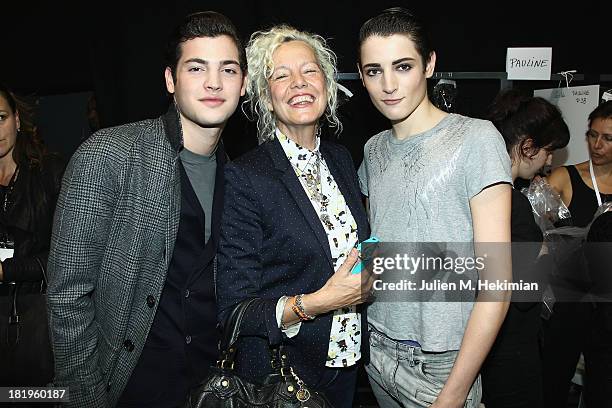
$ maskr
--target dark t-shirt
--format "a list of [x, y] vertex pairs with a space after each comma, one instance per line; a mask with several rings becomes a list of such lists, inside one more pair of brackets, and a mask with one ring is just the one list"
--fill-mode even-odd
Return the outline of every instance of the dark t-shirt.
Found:
[[[511, 237], [512, 242], [528, 242], [533, 244], [520, 247], [521, 251], [513, 250], [513, 266], [519, 263], [517, 257], [521, 257], [520, 264], [524, 265], [529, 264], [534, 265], [533, 270], [527, 271], [535, 273], [539, 270], [536, 263], [540, 247], [535, 243], [540, 243], [544, 240], [542, 233], [535, 221], [531, 205], [527, 197], [514, 188], [512, 192]], [[490, 354], [494, 355], [506, 348], [514, 348], [522, 343], [536, 341], [540, 326], [540, 302], [512, 302], [507, 315]]]

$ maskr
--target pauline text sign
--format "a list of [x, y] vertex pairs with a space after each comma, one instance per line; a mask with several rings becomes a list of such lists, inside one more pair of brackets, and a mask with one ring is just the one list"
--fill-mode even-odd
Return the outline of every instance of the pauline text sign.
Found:
[[549, 80], [551, 75], [552, 48], [548, 47], [540, 48], [507, 48], [506, 70], [509, 80]]

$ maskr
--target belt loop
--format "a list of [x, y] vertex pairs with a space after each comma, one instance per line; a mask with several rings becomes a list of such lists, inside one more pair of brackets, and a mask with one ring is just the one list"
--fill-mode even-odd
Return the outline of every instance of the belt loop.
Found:
[[409, 365], [410, 367], [414, 367], [415, 366], [414, 355], [414, 348], [415, 347], [411, 346], [409, 348]]

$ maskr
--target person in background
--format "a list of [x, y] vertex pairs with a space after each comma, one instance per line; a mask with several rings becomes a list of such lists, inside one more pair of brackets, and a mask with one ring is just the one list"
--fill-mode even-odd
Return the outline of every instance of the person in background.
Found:
[[[444, 112], [433, 105], [427, 94], [427, 79], [433, 76], [436, 60], [425, 24], [408, 10], [393, 7], [366, 21], [360, 29], [358, 67], [362, 81], [374, 105], [391, 123], [391, 128], [372, 137], [364, 146], [364, 160], [359, 169], [361, 191], [368, 197], [372, 234], [384, 242], [420, 243], [441, 242], [460, 249], [460, 256], [481, 257], [481, 243], [510, 243], [511, 183], [510, 161], [501, 135], [490, 122]], [[467, 293], [457, 302], [431, 301], [419, 303], [416, 292], [403, 292], [401, 302], [375, 302], [367, 308], [370, 329], [370, 362], [366, 367], [373, 390], [381, 407], [478, 407], [481, 397], [479, 370], [503, 322], [508, 306], [509, 293], [502, 291], [497, 301], [475, 302], [474, 294]], [[496, 271], [501, 279], [510, 278], [511, 272], [509, 246], [496, 244], [500, 249]]]
[[361, 294], [369, 290], [367, 272], [350, 274], [357, 260], [356, 243], [368, 238], [369, 231], [366, 214], [361, 201], [355, 169], [350, 155], [344, 147], [321, 139], [318, 135], [325, 118], [334, 126], [340, 126], [336, 114], [337, 96], [335, 56], [321, 37], [283, 25], [253, 34], [247, 48], [249, 101], [257, 116], [260, 146], [227, 166], [226, 175], [226, 194], [218, 261], [217, 289], [219, 306], [219, 320], [223, 324], [237, 304], [248, 298], [257, 297], [264, 300], [260, 306], [249, 310], [243, 322], [235, 370], [251, 381], [262, 382], [271, 372], [268, 338], [275, 344], [283, 338], [285, 349], [296, 374], [310, 387], [322, 392], [336, 408], [351, 408], [355, 389], [358, 365], [362, 357], [362, 341], [364, 318], [359, 304], [367, 298]]
[[[556, 301], [552, 316], [544, 325], [543, 368], [545, 407], [555, 408], [567, 405], [570, 386], [581, 352], [584, 353], [585, 363], [584, 401], [588, 407], [608, 407], [612, 398], [612, 341], [610, 320], [606, 318], [601, 304]], [[570, 212], [573, 225], [579, 227], [586, 227], [591, 223], [598, 207], [603, 203], [612, 200], [612, 101], [607, 101], [598, 106], [589, 115], [586, 136], [590, 160], [574, 165], [565, 166], [554, 169], [548, 179], [549, 184], [558, 192]]]
[[[487, 408], [539, 408], [543, 406], [540, 345], [541, 327], [540, 322], [541, 302], [513, 302], [493, 346], [482, 367], [483, 401]], [[519, 91], [511, 90], [498, 95], [490, 107], [487, 117], [496, 127], [504, 138], [511, 161], [511, 170], [513, 182], [518, 178], [530, 180], [546, 165], [550, 165], [553, 151], [567, 146], [570, 137], [569, 130], [558, 108], [543, 98], [524, 96]], [[529, 199], [513, 187], [512, 195], [511, 234], [512, 242], [531, 243], [513, 249], [513, 267], [526, 266], [528, 271], [519, 271], [520, 274], [538, 273], [543, 266], [537, 263], [543, 237], [542, 232], [535, 221]], [[518, 281], [520, 277], [515, 275], [513, 281]], [[533, 281], [540, 280], [534, 276]]]
[[570, 211], [573, 225], [579, 227], [585, 227], [592, 221], [594, 213], [602, 202], [612, 201], [612, 100], [603, 103], [590, 113], [588, 120], [588, 129], [586, 133], [586, 139], [590, 160], [573, 165], [565, 166], [554, 169], [548, 178], [548, 182], [560, 195], [562, 200]]
[[46, 307], [44, 295], [47, 285], [47, 260], [49, 252], [53, 215], [60, 187], [64, 163], [59, 156], [47, 152], [28, 116], [29, 111], [5, 86], [0, 86], [0, 246], [2, 255], [0, 265], [0, 386], [43, 386], [52, 380], [53, 372], [53, 359], [49, 337]]
[[49, 297], [51, 330], [55, 355], [55, 386], [70, 387], [69, 407], [175, 407], [184, 405], [189, 390], [203, 380], [216, 359], [219, 334], [216, 329], [217, 310], [214, 287], [215, 261], [223, 202], [223, 177], [226, 155], [219, 137], [245, 91], [246, 59], [236, 28], [226, 16], [209, 11], [192, 14], [184, 18], [170, 38], [165, 73], [166, 90], [173, 96], [167, 113], [157, 118], [98, 131], [84, 142], [73, 156], [65, 174], [55, 217], [49, 268]]

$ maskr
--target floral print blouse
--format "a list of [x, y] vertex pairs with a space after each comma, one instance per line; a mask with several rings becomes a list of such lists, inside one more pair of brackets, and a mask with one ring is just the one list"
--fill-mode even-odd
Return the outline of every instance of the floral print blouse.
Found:
[[[356, 222], [319, 150], [320, 140], [317, 136], [314, 150], [310, 150], [297, 144], [282, 133], [277, 128], [276, 135], [282, 147], [321, 221], [327, 235], [335, 271], [339, 268], [346, 258], [351, 249], [356, 245], [358, 239]], [[334, 311], [330, 335], [330, 339], [326, 367], [345, 367], [354, 365], [360, 358], [361, 332], [361, 318], [354, 305]]]

